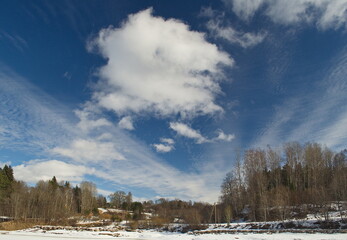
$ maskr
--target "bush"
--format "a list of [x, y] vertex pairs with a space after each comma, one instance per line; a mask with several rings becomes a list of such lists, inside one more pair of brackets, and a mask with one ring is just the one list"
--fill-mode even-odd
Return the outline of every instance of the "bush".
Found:
[[93, 208], [92, 212], [94, 216], [98, 216], [99, 214], [99, 212], [97, 208]]
[[62, 219], [54, 220], [49, 222], [50, 225], [54, 225], [69, 226], [76, 226], [77, 224], [77, 220], [72, 218], [67, 219], [65, 218], [60, 218]]
[[151, 221], [152, 227], [155, 228], [160, 228], [170, 223], [170, 219], [166, 218], [158, 217], [153, 217]]
[[204, 230], [208, 228], [208, 225], [198, 224], [195, 224], [191, 225], [187, 225], [183, 227], [181, 231], [182, 233], [186, 233], [190, 231], [200, 230]]
[[329, 221], [322, 221], [320, 224], [320, 228], [325, 229], [340, 229], [340, 224], [339, 222]]
[[129, 224], [129, 226], [131, 230], [135, 230], [139, 228], [139, 224], [138, 221], [130, 221]]
[[111, 217], [111, 221], [114, 222], [121, 222], [122, 220], [122, 218], [120, 216], [116, 215], [112, 215]]

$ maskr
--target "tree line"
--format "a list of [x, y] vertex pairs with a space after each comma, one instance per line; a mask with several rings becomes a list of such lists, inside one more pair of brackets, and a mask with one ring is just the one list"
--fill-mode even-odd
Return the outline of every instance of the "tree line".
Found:
[[31, 187], [24, 182], [15, 180], [11, 166], [5, 165], [3, 169], [0, 168], [0, 215], [7, 216], [17, 219], [26, 220], [28, 219], [48, 222], [52, 220], [65, 219], [73, 215], [80, 214], [89, 214], [97, 211], [97, 207], [105, 206], [106, 202], [106, 198], [100, 195], [97, 195], [96, 185], [91, 182], [84, 181], [74, 187], [73, 188], [69, 182], [58, 182], [54, 176], [51, 180], [46, 181], [40, 180], [35, 186]]
[[319, 213], [328, 219], [328, 211], [332, 209], [333, 204], [342, 211], [343, 201], [347, 201], [347, 150], [336, 153], [327, 147], [317, 143], [308, 143], [303, 145], [296, 142], [286, 143], [281, 149], [274, 149], [269, 146], [265, 149], [258, 148], [246, 150], [243, 154], [238, 156], [235, 166], [226, 176], [221, 186], [221, 207], [224, 213], [221, 217], [224, 221], [229, 221], [236, 218], [244, 218], [255, 221], [281, 220], [293, 217], [305, 217], [307, 213]]
[[47, 181], [40, 181], [34, 186], [29, 186], [24, 182], [15, 180], [12, 167], [6, 165], [0, 169], [0, 216], [7, 216], [21, 220], [35, 220], [49, 222], [65, 219], [78, 215], [99, 215], [98, 208], [115, 208], [124, 210], [123, 215], [119, 216], [111, 216], [113, 220], [146, 220], [145, 212], [151, 215], [152, 224], [163, 224], [173, 222], [181, 222], [193, 224], [220, 222], [228, 222], [240, 218], [256, 221], [282, 220], [294, 217], [305, 217], [307, 213], [321, 213], [328, 219], [328, 212], [334, 203], [342, 211], [341, 206], [346, 208], [347, 193], [347, 150], [335, 152], [328, 148], [317, 143], [308, 143], [303, 145], [296, 142], [291, 142], [278, 149], [274, 149], [269, 146], [265, 149], [249, 149], [238, 155], [233, 169], [226, 175], [221, 186], [221, 194], [219, 203], [212, 205], [208, 203], [166, 199], [162, 198], [155, 201], [134, 202], [131, 192], [117, 191], [108, 196], [109, 201], [103, 196], [97, 194], [96, 184], [84, 181], [74, 187], [67, 181], [58, 182], [55, 177]]
[[29, 221], [36, 221], [50, 223], [66, 223], [66, 220], [74, 216], [94, 216], [99, 215], [98, 208], [112, 208], [124, 210], [122, 213], [114, 213], [110, 216], [102, 214], [98, 217], [105, 217], [113, 221], [130, 220], [138, 221], [147, 219], [144, 213], [151, 214], [152, 225], [159, 225], [176, 221], [196, 224], [209, 222], [211, 218], [210, 213], [212, 208], [210, 204], [178, 200], [168, 200], [163, 198], [155, 201], [150, 201], [138, 202], [133, 200], [131, 192], [117, 191], [108, 196], [109, 201], [103, 196], [97, 194], [96, 185], [91, 182], [83, 181], [79, 185], [73, 186], [67, 181], [58, 182], [54, 176], [48, 181], [38, 181], [35, 186], [28, 186], [25, 182], [16, 180], [11, 166], [5, 165], [0, 171], [0, 216], [6, 216], [11, 217], [16, 220]]
[[[106, 197], [97, 194], [96, 185], [91, 182], [83, 181], [79, 185], [73, 186], [67, 181], [58, 182], [55, 176], [47, 181], [38, 181], [35, 186], [28, 186], [25, 182], [16, 180], [11, 166], [5, 165], [0, 171], [0, 216], [7, 216], [17, 220], [30, 221], [37, 221], [50, 223], [55, 222], [55, 223], [66, 220], [73, 216], [83, 215], [88, 216], [95, 215], [99, 215], [98, 208], [113, 208], [125, 210], [120, 214], [107, 217], [115, 221], [128, 220], [143, 220], [147, 219], [144, 213], [150, 214], [153, 227], [176, 221], [193, 224], [208, 223], [214, 219], [213, 210], [213, 206], [207, 203], [184, 201], [178, 199], [170, 200], [162, 198], [155, 201], [150, 200], [142, 202], [133, 201], [132, 192], [117, 191], [109, 195], [107, 201]], [[99, 217], [106, 217], [106, 215]]]

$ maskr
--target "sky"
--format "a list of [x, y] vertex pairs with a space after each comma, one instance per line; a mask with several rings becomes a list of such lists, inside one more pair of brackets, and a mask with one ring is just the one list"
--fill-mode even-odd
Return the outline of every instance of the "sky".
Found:
[[231, 170], [237, 154], [249, 148], [263, 148], [269, 145], [275, 149], [290, 141], [321, 143], [337, 151], [346, 148], [347, 132], [347, 0], [198, 0], [187, 1], [123, 0], [47, 1], [3, 0], [0, 9], [0, 165], [11, 164], [16, 178], [31, 184], [57, 176], [58, 181], [69, 181], [76, 185], [83, 180], [96, 183], [99, 193], [106, 196], [115, 191], [131, 191], [137, 200], [165, 198], [210, 202], [218, 201], [221, 183], [227, 172]]

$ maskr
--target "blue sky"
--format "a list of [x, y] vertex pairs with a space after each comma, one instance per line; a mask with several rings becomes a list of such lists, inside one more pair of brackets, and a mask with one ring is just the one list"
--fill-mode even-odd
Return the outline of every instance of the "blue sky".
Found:
[[0, 16], [0, 164], [12, 164], [17, 179], [33, 184], [40, 179], [48, 180], [54, 175], [60, 180], [67, 180], [76, 183], [86, 180], [95, 182], [100, 193], [106, 195], [117, 190], [131, 191], [138, 200], [164, 197], [213, 202], [218, 200], [220, 182], [232, 166], [237, 152], [253, 147], [265, 147], [269, 144], [276, 148], [289, 141], [315, 141], [337, 150], [345, 149], [347, 137], [347, 82], [347, 0], [295, 0], [291, 1], [269, 0], [159, 1], [12, 1], [1, 2]]

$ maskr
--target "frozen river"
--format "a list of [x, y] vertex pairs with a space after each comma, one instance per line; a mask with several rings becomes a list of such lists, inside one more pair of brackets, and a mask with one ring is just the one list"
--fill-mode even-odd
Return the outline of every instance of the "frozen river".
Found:
[[[119, 232], [120, 237], [110, 236], [115, 233], [107, 232], [98, 233], [92, 232], [62, 231], [39, 232], [28, 230], [16, 231], [10, 232], [4, 231], [0, 231], [0, 240], [60, 240], [83, 239], [91, 239], [89, 240], [99, 239], [110, 240], [108, 239], [129, 240], [347, 240], [347, 234], [326, 234], [318, 233], [314, 234], [294, 233], [258, 234], [254, 234], [250, 233], [246, 234], [212, 234], [196, 235], [188, 234], [170, 233], [150, 231], [128, 232]], [[109, 234], [111, 235], [104, 235]]]

